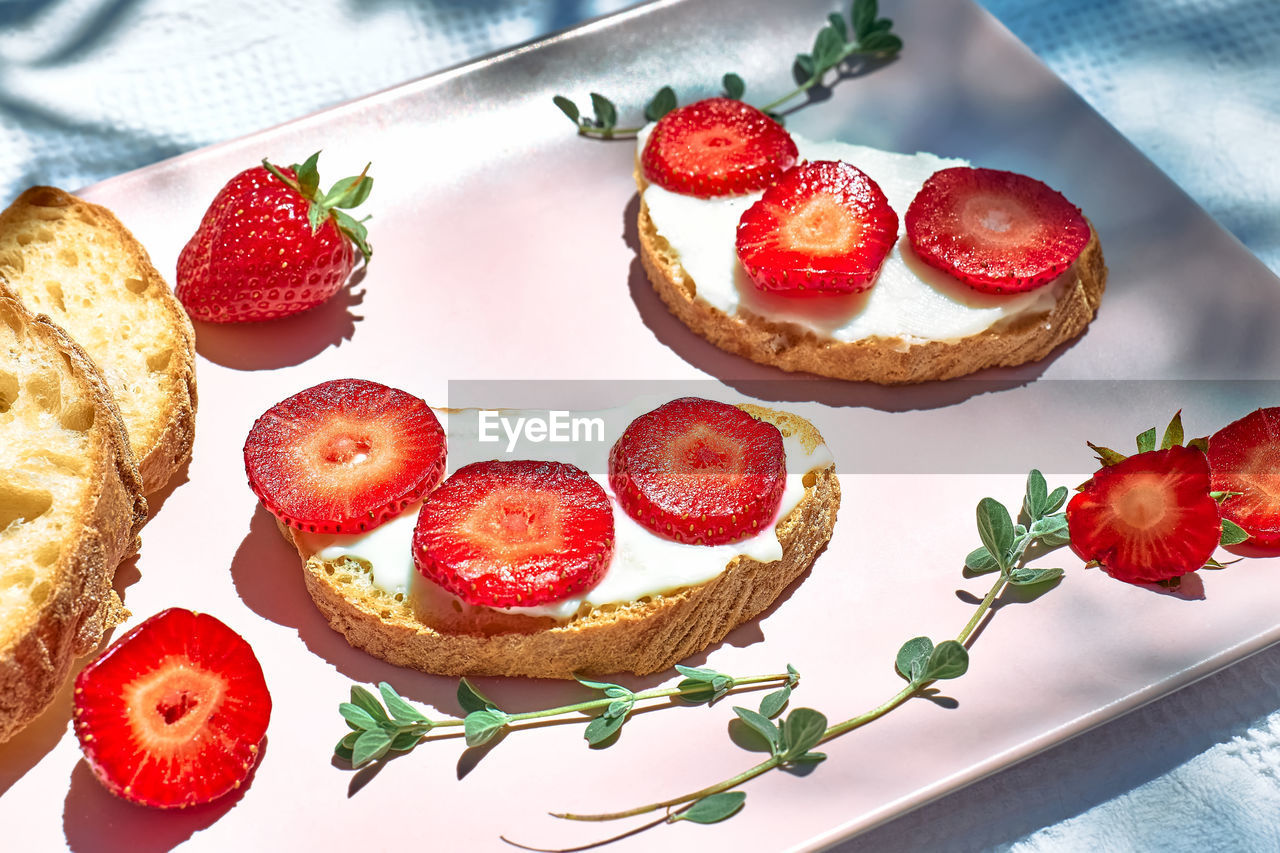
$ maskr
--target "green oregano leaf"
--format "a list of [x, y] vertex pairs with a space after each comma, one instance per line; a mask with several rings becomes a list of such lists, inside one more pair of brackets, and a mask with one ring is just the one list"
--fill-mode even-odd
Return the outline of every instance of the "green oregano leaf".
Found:
[[1064, 486], [1060, 486], [1052, 491], [1049, 495], [1047, 499], [1044, 511], [1045, 514], [1055, 513], [1065, 504], [1069, 494], [1068, 488]]
[[380, 729], [373, 729], [361, 733], [356, 740], [352, 749], [351, 763], [357, 768], [370, 761], [383, 757], [390, 748], [392, 741], [391, 735]]
[[828, 17], [831, 26], [840, 36], [843, 42], [848, 42], [849, 32], [844, 17], [838, 12], [831, 12]]
[[761, 701], [759, 713], [770, 719], [776, 717], [787, 706], [791, 693], [791, 689], [788, 685], [765, 696]]
[[487, 709], [496, 709], [496, 705], [479, 691], [467, 678], [462, 677], [457, 690], [457, 699], [458, 703], [466, 714]]
[[898, 36], [880, 30], [873, 30], [859, 40], [862, 51], [889, 54], [899, 52], [904, 44]]
[[675, 668], [678, 672], [690, 680], [710, 684], [717, 678], [724, 677], [723, 674], [711, 669], [689, 667], [677, 664]]
[[610, 129], [617, 125], [617, 112], [616, 107], [611, 100], [600, 94], [594, 92], [590, 94], [597, 126], [603, 129]]
[[375, 697], [366, 689], [358, 685], [353, 685], [350, 692], [351, 704], [355, 705], [366, 712], [376, 721], [380, 723], [388, 720], [389, 718], [385, 710]]
[[730, 99], [741, 100], [745, 92], [745, 84], [742, 78], [738, 74], [730, 72], [725, 74], [722, 79], [722, 83], [725, 93]]
[[816, 710], [808, 708], [797, 708], [792, 711], [782, 723], [781, 730], [783, 752], [781, 754], [784, 761], [790, 761], [804, 754], [820, 742], [827, 728], [827, 721], [825, 716]]
[[1064, 515], [1058, 514], [1043, 517], [1037, 520], [1030, 528], [1030, 533], [1033, 538], [1045, 538], [1043, 537], [1054, 535], [1066, 530], [1067, 526], [1067, 522]]
[[786, 685], [793, 688], [799, 683], [800, 674], [796, 668], [788, 663], [786, 667], [788, 675]]
[[968, 663], [968, 654], [966, 649], [959, 643], [954, 640], [946, 640], [936, 646], [929, 657], [925, 672], [925, 680], [951, 679], [959, 677], [967, 671]]
[[379, 687], [384, 703], [396, 721], [403, 723], [424, 723], [428, 720], [420, 711], [402, 698], [388, 682], [380, 682]]
[[1059, 568], [1038, 569], [1026, 568], [1018, 568], [1011, 571], [1009, 581], [1012, 585], [1021, 586], [1029, 586], [1054, 580], [1064, 575], [1064, 571]]
[[464, 729], [466, 742], [469, 747], [479, 746], [485, 744], [500, 732], [506, 725], [509, 719], [507, 715], [499, 711], [491, 709], [482, 709], [469, 712], [464, 719]]
[[1182, 444], [1184, 439], [1184, 431], [1181, 419], [1181, 409], [1172, 418], [1164, 433], [1160, 446], [1161, 449], [1168, 449]]
[[606, 713], [594, 718], [589, 722], [584, 731], [584, 737], [591, 746], [597, 746], [610, 738], [620, 729], [627, 719], [625, 714], [612, 716]]
[[674, 90], [669, 86], [663, 86], [646, 106], [644, 111], [647, 121], [656, 122], [677, 106], [677, 100]]
[[422, 732], [414, 731], [405, 731], [398, 734], [393, 737], [389, 747], [390, 751], [405, 752], [412, 750], [418, 743], [421, 740]]
[[1048, 491], [1045, 479], [1039, 470], [1032, 469], [1028, 475], [1024, 500], [1024, 509], [1029, 518], [1034, 522], [1038, 520], [1045, 514], [1048, 503]]
[[352, 703], [340, 703], [339, 708], [339, 714], [355, 728], [361, 730], [374, 730], [379, 728], [378, 722], [364, 709]]
[[1007, 568], [1006, 556], [1010, 551], [1014, 542], [1014, 533], [1013, 522], [1007, 509], [1000, 502], [988, 497], [979, 502], [976, 513], [978, 531], [981, 540], [991, 554], [1001, 561], [1001, 568]]
[[669, 816], [668, 822], [686, 820], [700, 824], [712, 824], [725, 820], [740, 811], [745, 803], [746, 793], [739, 791], [730, 791], [709, 795], [696, 801], [686, 809]]
[[835, 66], [839, 61], [843, 52], [845, 41], [838, 31], [830, 26], [825, 26], [817, 34], [814, 45], [813, 54], [816, 70], [820, 73]]
[[573, 101], [561, 95], [557, 95], [552, 98], [555, 104], [575, 125], [579, 125], [580, 113], [578, 107]]
[[1000, 569], [999, 561], [989, 552], [985, 546], [981, 546], [966, 555], [964, 564], [966, 569], [975, 574], [982, 574]]
[[1249, 534], [1238, 525], [1224, 517], [1221, 521], [1222, 529], [1220, 544], [1226, 546], [1239, 544], [1249, 539]]
[[782, 734], [778, 726], [771, 721], [768, 716], [746, 708], [735, 706], [733, 710], [744, 724], [764, 738], [769, 745], [772, 753], [778, 755], [782, 746]]
[[1154, 451], [1156, 448], [1157, 429], [1153, 427], [1140, 434], [1136, 437], [1137, 448], [1140, 453]]
[[611, 683], [601, 682], [585, 679], [574, 675], [576, 681], [584, 686], [594, 690], [605, 691], [618, 687], [618, 685]]
[[900, 675], [909, 682], [914, 683], [923, 672], [925, 665], [934, 649], [933, 643], [928, 637], [920, 636], [907, 641], [898, 651], [895, 662], [896, 668]]
[[876, 18], [878, 10], [876, 0], [855, 0], [851, 12], [851, 19], [855, 35], [860, 39], [869, 33]]
[[604, 716], [611, 717], [624, 717], [630, 712], [634, 705], [634, 700], [627, 698], [619, 698], [609, 704], [603, 714]]
[[[816, 67], [814, 57], [805, 53], [801, 53], [796, 55], [794, 66], [794, 75], [797, 82], [802, 85], [806, 83], [816, 75]], [[776, 116], [773, 117], [777, 120]]]

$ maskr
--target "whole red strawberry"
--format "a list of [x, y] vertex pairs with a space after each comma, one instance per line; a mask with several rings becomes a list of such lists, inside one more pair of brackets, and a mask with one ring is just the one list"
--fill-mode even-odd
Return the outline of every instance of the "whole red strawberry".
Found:
[[259, 663], [247, 642], [222, 622], [209, 615], [176, 608], [163, 611], [138, 625], [78, 674], [74, 695], [74, 729], [91, 770], [110, 792], [132, 802], [159, 808], [180, 808], [210, 802], [240, 787], [258, 759], [273, 705]]
[[178, 258], [176, 294], [193, 319], [222, 323], [268, 320], [292, 315], [323, 304], [345, 285], [355, 265], [356, 248], [367, 262], [371, 255], [364, 224], [344, 211], [362, 204], [371, 191], [373, 180], [365, 173], [338, 181], [326, 194], [319, 191], [318, 152], [301, 164], [281, 169], [267, 162], [236, 175], [217, 195]]

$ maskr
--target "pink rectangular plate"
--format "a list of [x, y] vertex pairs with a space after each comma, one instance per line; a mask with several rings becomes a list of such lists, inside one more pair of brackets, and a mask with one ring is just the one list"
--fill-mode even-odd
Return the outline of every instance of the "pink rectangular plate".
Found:
[[[248, 788], [231, 800], [185, 814], [157, 814], [112, 800], [91, 778], [68, 727], [69, 692], [33, 727], [0, 749], [0, 819], [30, 849], [297, 847], [504, 849], [498, 834], [537, 846], [565, 847], [602, 837], [613, 828], [558, 823], [545, 812], [611, 810], [675, 794], [755, 763], [725, 737], [730, 705], [637, 715], [610, 750], [587, 750], [578, 726], [547, 727], [508, 738], [478, 760], [457, 739], [425, 746], [368, 778], [331, 765], [331, 746], [346, 731], [335, 710], [353, 682], [392, 681], [409, 697], [455, 714], [454, 681], [394, 668], [349, 648], [312, 608], [294, 558], [244, 483], [240, 446], [255, 417], [283, 397], [325, 378], [371, 377], [443, 404], [450, 379], [716, 379], [809, 416], [828, 437], [842, 475], [844, 501], [830, 549], [775, 609], [696, 660], [737, 675], [777, 671], [790, 661], [805, 677], [793, 700], [843, 720], [896, 692], [895, 651], [910, 636], [954, 637], [989, 581], [961, 576], [963, 556], [977, 544], [972, 507], [986, 494], [1016, 506], [1028, 467], [1043, 467], [1053, 486], [1078, 484], [1092, 468], [1084, 439], [1127, 447], [1130, 437], [1184, 406], [1189, 434], [1201, 434], [1278, 397], [1264, 380], [1280, 369], [1280, 302], [1274, 277], [990, 17], [969, 2], [885, 4], [907, 46], [897, 62], [834, 86], [828, 100], [791, 114], [788, 126], [811, 138], [833, 137], [903, 151], [926, 150], [1029, 173], [1063, 190], [1096, 224], [1112, 272], [1101, 313], [1085, 337], [1040, 364], [940, 385], [892, 389], [788, 377], [719, 352], [671, 319], [650, 289], [636, 258], [633, 145], [577, 139], [550, 97], [601, 91], [634, 108], [665, 82], [687, 99], [712, 92], [724, 71], [741, 73], [756, 103], [790, 88], [788, 65], [832, 8], [827, 0], [658, 3], [248, 137], [172, 159], [89, 188], [87, 196], [116, 210], [167, 275], [213, 194], [233, 174], [266, 156], [289, 163], [322, 148], [331, 175], [373, 161], [378, 184], [369, 206], [376, 258], [352, 297], [296, 319], [252, 328], [199, 328], [199, 435], [186, 478], [157, 502], [139, 559], [120, 572], [129, 607], [139, 618], [176, 604], [216, 614], [253, 643], [275, 697], [264, 757]], [[885, 719], [828, 745], [829, 759], [807, 779], [776, 772], [750, 784], [747, 810], [715, 828], [679, 824], [620, 842], [613, 849], [814, 849], [868, 828], [1167, 693], [1280, 639], [1280, 571], [1261, 558], [1201, 576], [1180, 597], [1113, 582], [1063, 550], [1039, 563], [1067, 567], [1067, 579], [1040, 600], [1003, 607], [978, 635], [968, 676], [943, 686], [956, 708], [916, 699]], [[482, 688], [511, 710], [569, 701], [582, 694], [573, 684], [481, 679]]]

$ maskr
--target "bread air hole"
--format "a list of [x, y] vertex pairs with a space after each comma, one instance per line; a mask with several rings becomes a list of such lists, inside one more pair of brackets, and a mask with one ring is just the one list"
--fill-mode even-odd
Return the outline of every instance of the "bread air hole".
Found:
[[20, 393], [20, 384], [17, 375], [0, 370], [0, 414], [7, 413], [16, 401]]
[[4, 590], [14, 588], [28, 588], [35, 582], [35, 574], [33, 570], [27, 567], [23, 567], [0, 575], [0, 590]]
[[166, 348], [148, 356], [146, 362], [149, 370], [155, 373], [162, 373], [167, 369], [172, 357], [172, 349]]
[[0, 531], [4, 531], [17, 522], [30, 522], [48, 512], [52, 506], [52, 494], [46, 491], [33, 489], [24, 489], [10, 483], [0, 483]]
[[47, 412], [58, 413], [62, 408], [61, 385], [57, 374], [51, 371], [43, 371], [27, 379], [26, 392], [40, 408]]
[[13, 250], [0, 251], [0, 270], [8, 270], [21, 275], [25, 270], [25, 265], [22, 254]]
[[37, 606], [43, 605], [48, 598], [50, 591], [50, 584], [46, 581], [42, 581], [32, 588], [29, 595], [33, 604]]
[[125, 287], [131, 292], [135, 294], [141, 294], [148, 289], [148, 284], [144, 279], [131, 277], [125, 279]]
[[55, 281], [49, 281], [45, 283], [45, 288], [52, 303], [58, 311], [65, 312], [66, 309], [63, 289], [60, 283]]
[[76, 400], [71, 402], [63, 409], [60, 420], [61, 425], [67, 429], [79, 432], [86, 432], [93, 427], [95, 413], [92, 405], [85, 401]]

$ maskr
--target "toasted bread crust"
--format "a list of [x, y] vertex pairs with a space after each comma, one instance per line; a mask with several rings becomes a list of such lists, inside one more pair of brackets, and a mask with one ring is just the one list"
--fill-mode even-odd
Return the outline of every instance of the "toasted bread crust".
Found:
[[[15, 417], [5, 427], [4, 470], [0, 470], [0, 498], [30, 489], [46, 489], [56, 496], [51, 506], [36, 518], [18, 517], [0, 532], [0, 549], [7, 571], [29, 572], [28, 596], [19, 607], [10, 600], [0, 620], [0, 742], [8, 739], [46, 707], [66, 678], [73, 659], [96, 648], [106, 632], [129, 616], [111, 585], [119, 562], [137, 551], [138, 534], [147, 516], [141, 481], [118, 410], [103, 378], [85, 352], [48, 318], [32, 316], [18, 301], [0, 294], [0, 358], [0, 372], [29, 377], [33, 367], [42, 374], [57, 373], [59, 398], [73, 406], [75, 426], [51, 426], [71, 431], [83, 465], [73, 474], [59, 472], [40, 478], [40, 452], [56, 443], [30, 431], [31, 420]], [[40, 394], [29, 381], [4, 408], [43, 405], [30, 399]], [[47, 565], [36, 551], [57, 546], [57, 558]], [[56, 542], [46, 541], [42, 522], [60, 534]], [[53, 483], [60, 477], [65, 489]], [[40, 424], [58, 423], [45, 418]]]
[[[190, 320], [142, 246], [109, 210], [52, 187], [36, 186], [25, 191], [0, 216], [0, 290], [7, 278], [10, 295], [22, 300], [32, 312], [44, 313], [70, 333], [85, 349], [102, 370], [118, 401], [147, 495], [162, 488], [191, 455], [196, 404], [194, 332]], [[74, 253], [83, 234], [92, 234], [94, 244], [111, 247], [110, 269], [97, 269]], [[39, 255], [47, 245], [58, 245], [60, 253], [51, 259]], [[140, 327], [134, 339], [126, 339], [124, 330], [136, 321]], [[138, 388], [156, 388], [144, 400]], [[47, 290], [51, 281], [59, 288], [55, 296]], [[73, 250], [64, 262], [60, 251]]]
[[1018, 318], [1012, 322], [953, 342], [933, 341], [908, 345], [903, 339], [878, 337], [848, 342], [820, 338], [813, 332], [790, 323], [779, 322], [742, 310], [731, 316], [697, 297], [696, 283], [687, 275], [667, 240], [658, 233], [643, 199], [645, 181], [636, 171], [641, 198], [638, 226], [641, 262], [653, 287], [671, 312], [690, 329], [723, 350], [785, 370], [806, 372], [842, 379], [889, 384], [906, 384], [953, 378], [994, 366], [1014, 366], [1042, 359], [1058, 345], [1081, 334], [1095, 315], [1106, 285], [1106, 268], [1096, 230], [1076, 263], [1077, 280], [1065, 288], [1050, 312]]
[[[808, 569], [830, 539], [840, 502], [840, 486], [832, 465], [807, 474], [803, 499], [777, 527], [784, 554], [780, 560], [766, 564], [744, 556], [735, 557], [721, 574], [706, 583], [630, 604], [596, 608], [565, 623], [488, 611], [488, 619], [422, 616], [406, 601], [400, 601], [368, 584], [368, 570], [354, 560], [327, 562], [313, 556], [306, 559], [304, 575], [308, 591], [333, 628], [343, 634], [352, 645], [394, 664], [443, 675], [492, 675], [569, 678], [576, 674], [631, 672], [640, 675], [661, 671], [722, 639], [733, 629], [763, 612]], [[753, 406], [742, 406], [753, 415], [776, 424], [785, 434], [796, 435], [810, 449], [823, 441], [811, 423], [796, 415]], [[293, 542], [290, 530], [281, 528], [285, 536]]]

